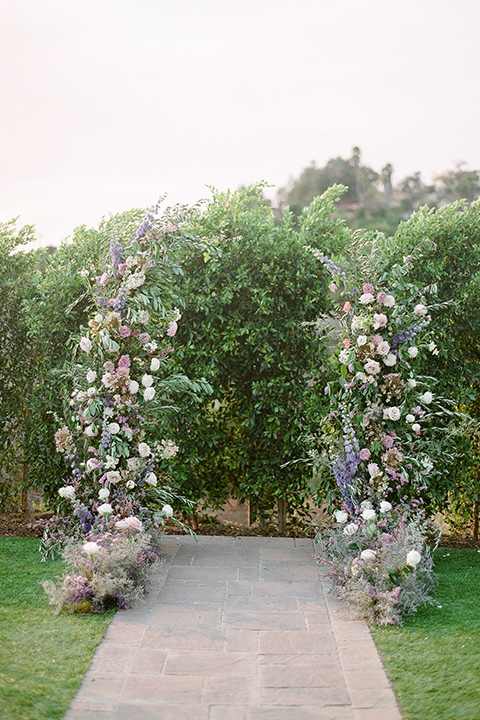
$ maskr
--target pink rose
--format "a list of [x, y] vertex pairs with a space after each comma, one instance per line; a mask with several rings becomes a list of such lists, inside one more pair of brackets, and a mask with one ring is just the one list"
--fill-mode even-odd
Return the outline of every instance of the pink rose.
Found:
[[167, 331], [167, 336], [171, 337], [175, 336], [176, 333], [178, 328], [178, 325], [176, 321], [172, 321], [171, 323], [170, 321]]
[[130, 328], [127, 326], [123, 326], [122, 324], [119, 329], [119, 334], [120, 334], [122, 338], [126, 338], [130, 336], [132, 332]]
[[347, 301], [347, 303], [346, 301], [343, 307], [343, 311], [345, 312], [347, 312], [349, 311], [351, 307], [351, 303]]
[[369, 283], [367, 283], [363, 285], [363, 293], [366, 294], [374, 294], [374, 286]]
[[345, 348], [349, 348], [351, 346], [351, 342], [349, 338], [343, 340], [343, 345], [344, 343]]
[[150, 336], [148, 333], [144, 332], [145, 333], [140, 333], [138, 336], [139, 340], [144, 343], [148, 342], [150, 340]]
[[374, 327], [375, 329], [379, 328], [384, 327], [388, 324], [388, 319], [386, 315], [382, 313], [377, 314], [376, 312], [373, 317], [374, 321]]
[[359, 453], [359, 456], [362, 461], [367, 461], [370, 459], [371, 455], [371, 453], [369, 449], [367, 448], [362, 448]]
[[98, 283], [100, 286], [104, 286], [108, 283], [109, 277], [107, 273], [103, 273], [101, 277], [99, 278]]
[[384, 304], [387, 297], [387, 295], [386, 293], [382, 291], [383, 292], [379, 292], [377, 296], [377, 302], [380, 304]]
[[119, 274], [123, 276], [125, 273], [127, 268], [127, 264], [125, 263], [121, 263], [120, 265], [119, 263], [118, 270]]

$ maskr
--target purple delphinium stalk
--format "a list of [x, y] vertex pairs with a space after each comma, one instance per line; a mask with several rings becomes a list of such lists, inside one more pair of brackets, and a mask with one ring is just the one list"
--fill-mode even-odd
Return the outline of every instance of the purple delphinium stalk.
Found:
[[332, 469], [338, 486], [348, 509], [353, 513], [355, 509], [353, 500], [358, 491], [356, 484], [358, 468], [362, 463], [360, 456], [360, 446], [354, 430], [348, 419], [344, 418], [343, 439], [343, 451], [332, 458]]
[[121, 244], [117, 239], [111, 241], [110, 247], [111, 269], [113, 274], [118, 277], [120, 273], [119, 273], [118, 269], [119, 265], [122, 260], [123, 249]]
[[344, 270], [339, 266], [335, 264], [333, 260], [332, 260], [322, 252], [320, 250], [313, 248], [309, 248], [312, 253], [325, 267], [328, 272], [334, 277], [341, 277], [344, 279], [346, 278], [346, 274]]
[[390, 342], [390, 346], [391, 350], [395, 350], [401, 343], [405, 342], [409, 342], [413, 340], [418, 334], [428, 326], [428, 321], [423, 321], [421, 322], [413, 323], [402, 330], [394, 336]]
[[80, 505], [73, 511], [79, 520], [82, 524], [84, 533], [88, 533], [91, 529], [93, 524], [94, 517], [85, 505]]

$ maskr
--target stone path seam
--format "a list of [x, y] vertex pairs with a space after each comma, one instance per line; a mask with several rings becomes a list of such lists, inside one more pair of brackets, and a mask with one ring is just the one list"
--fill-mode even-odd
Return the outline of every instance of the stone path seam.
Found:
[[151, 589], [145, 601], [133, 609], [116, 613], [64, 720], [378, 720], [402, 720], [396, 700], [366, 623], [351, 619], [348, 609], [328, 592], [329, 584], [313, 558], [314, 548], [311, 539], [200, 536], [197, 543], [189, 536], [166, 536], [162, 542], [164, 561], [154, 570]]

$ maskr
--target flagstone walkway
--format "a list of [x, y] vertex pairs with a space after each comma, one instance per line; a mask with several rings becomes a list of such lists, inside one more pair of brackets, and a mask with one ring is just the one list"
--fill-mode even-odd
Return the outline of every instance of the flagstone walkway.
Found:
[[368, 629], [364, 622], [351, 619], [345, 607], [328, 593], [328, 585], [312, 557], [313, 543], [307, 539], [256, 537], [207, 537], [166, 536], [162, 542], [164, 561], [154, 573], [153, 586], [145, 602], [132, 610], [118, 611], [64, 720], [402, 720], [396, 701]]

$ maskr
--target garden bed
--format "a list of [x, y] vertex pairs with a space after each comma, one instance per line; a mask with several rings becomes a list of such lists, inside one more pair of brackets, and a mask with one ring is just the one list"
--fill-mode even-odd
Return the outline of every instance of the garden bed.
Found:
[[[275, 524], [267, 524], [262, 528], [257, 524], [250, 526], [229, 519], [223, 510], [221, 516], [207, 515], [199, 517], [199, 524], [196, 533], [200, 535], [244, 536], [299, 537], [314, 537], [315, 529], [313, 525], [303, 524], [288, 525], [285, 532], [280, 532]], [[30, 527], [39, 514], [18, 512], [0, 514], [0, 536], [17, 537], [42, 537], [42, 529]], [[480, 540], [467, 535], [443, 535], [440, 543], [441, 547], [466, 548], [480, 548]], [[171, 524], [166, 526], [165, 531], [170, 534], [178, 534], [178, 526]]]

